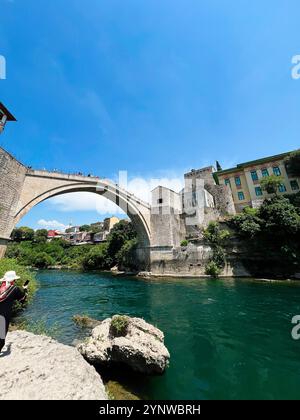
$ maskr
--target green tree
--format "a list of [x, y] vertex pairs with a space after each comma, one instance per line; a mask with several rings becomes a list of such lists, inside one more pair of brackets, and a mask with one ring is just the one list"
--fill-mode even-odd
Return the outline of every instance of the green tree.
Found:
[[273, 197], [275, 198], [266, 199], [262, 205], [259, 210], [259, 216], [263, 221], [263, 231], [272, 237], [277, 237], [279, 236], [283, 238], [288, 239], [289, 235], [298, 235], [300, 230], [300, 217], [295, 207], [291, 204], [287, 198], [281, 197]]
[[278, 189], [282, 184], [284, 180], [283, 177], [274, 175], [271, 175], [267, 177], [262, 178], [260, 182], [261, 188], [268, 193], [277, 195], [278, 193]]
[[299, 177], [300, 177], [300, 149], [292, 153], [285, 159], [285, 163], [287, 170], [287, 171], [290, 176]]
[[41, 253], [37, 253], [32, 259], [32, 265], [36, 267], [42, 269], [48, 268], [49, 266], [54, 265], [55, 262], [53, 258], [45, 252], [39, 252]]
[[106, 244], [103, 244], [92, 247], [89, 251], [82, 259], [82, 265], [84, 269], [91, 270], [102, 269], [106, 269], [110, 268], [111, 264], [111, 261], [107, 252], [107, 246]]
[[28, 241], [32, 241], [34, 237], [34, 230], [30, 228], [26, 227], [22, 227], [14, 229], [11, 236], [13, 241], [17, 242]]
[[220, 228], [220, 224], [217, 222], [210, 222], [207, 228], [207, 229], [204, 230], [203, 235], [204, 239], [211, 245], [217, 246], [221, 246], [224, 245], [229, 238], [230, 237], [230, 233], [228, 230]]
[[206, 274], [213, 276], [218, 276], [221, 271], [224, 267], [226, 262], [226, 253], [224, 248], [227, 242], [230, 237], [230, 232], [225, 229], [221, 229], [219, 222], [210, 222], [207, 228], [203, 232], [203, 236], [206, 242], [208, 242], [212, 249], [213, 253], [212, 257], [206, 265]]
[[121, 220], [118, 224], [115, 225], [108, 236], [107, 241], [107, 247], [108, 255], [113, 259], [113, 263], [117, 263], [116, 255], [121, 249], [125, 243], [125, 242], [136, 238], [137, 234], [131, 222], [125, 220]]
[[34, 238], [35, 242], [40, 243], [45, 243], [47, 241], [48, 235], [48, 231], [45, 229], [39, 229], [38, 231], [37, 229], [34, 235]]
[[89, 232], [91, 230], [91, 226], [87, 224], [85, 224], [81, 226], [80, 225], [79, 230], [81, 232]]
[[139, 266], [137, 258], [136, 253], [138, 242], [136, 238], [135, 238], [125, 242], [124, 244], [117, 254], [116, 257], [118, 265], [121, 268], [127, 269], [134, 270], [134, 271], [139, 269]]
[[231, 218], [230, 222], [229, 222], [232, 227], [236, 229], [239, 236], [247, 238], [253, 238], [261, 231], [261, 227], [264, 222], [259, 218], [258, 214], [258, 210], [247, 207], [243, 209], [243, 212]]

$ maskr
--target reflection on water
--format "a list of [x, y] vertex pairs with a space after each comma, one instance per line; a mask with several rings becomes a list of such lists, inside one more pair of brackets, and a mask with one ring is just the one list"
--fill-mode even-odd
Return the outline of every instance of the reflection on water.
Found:
[[166, 344], [171, 354], [171, 364], [166, 374], [162, 377], [144, 378], [124, 372], [120, 380], [136, 393], [146, 398], [169, 399], [205, 399], [300, 398], [300, 342], [291, 340], [291, 318], [300, 312], [300, 290], [298, 282], [275, 283], [236, 279], [213, 280], [165, 279], [147, 280], [123, 277], [114, 277], [108, 274], [47, 271], [37, 273], [41, 286], [34, 302], [26, 312], [25, 316], [29, 320], [45, 319], [50, 327], [53, 323], [59, 323], [61, 327], [60, 341], [70, 344], [76, 339], [82, 339], [85, 333], [72, 322], [73, 315], [85, 314], [93, 318], [104, 319], [115, 314], [124, 314], [140, 317], [157, 326], [165, 333]]

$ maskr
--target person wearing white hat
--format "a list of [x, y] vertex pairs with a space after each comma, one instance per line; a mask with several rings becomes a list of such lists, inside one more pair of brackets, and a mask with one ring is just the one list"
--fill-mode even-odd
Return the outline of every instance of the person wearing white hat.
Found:
[[21, 302], [25, 300], [27, 292], [28, 282], [23, 286], [23, 290], [15, 285], [16, 280], [21, 279], [17, 275], [15, 271], [10, 271], [5, 273], [4, 277], [0, 281], [0, 353], [5, 344], [5, 341], [8, 330], [14, 304], [17, 301]]

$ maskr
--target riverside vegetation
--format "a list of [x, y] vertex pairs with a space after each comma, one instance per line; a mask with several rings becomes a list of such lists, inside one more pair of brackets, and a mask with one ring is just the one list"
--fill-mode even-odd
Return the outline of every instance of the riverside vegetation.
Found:
[[6, 253], [6, 257], [15, 259], [18, 263], [24, 266], [29, 266], [41, 269], [45, 269], [53, 266], [57, 266], [74, 269], [93, 270], [108, 270], [116, 265], [120, 268], [124, 267], [129, 270], [138, 271], [135, 255], [135, 250], [137, 246], [137, 235], [132, 223], [122, 220], [111, 230], [106, 242], [99, 245], [88, 245], [73, 246], [68, 242], [60, 238], [54, 239], [50, 242], [47, 241], [47, 230], [34, 230], [27, 227], [21, 227], [14, 230], [12, 236], [13, 242], [9, 245]]

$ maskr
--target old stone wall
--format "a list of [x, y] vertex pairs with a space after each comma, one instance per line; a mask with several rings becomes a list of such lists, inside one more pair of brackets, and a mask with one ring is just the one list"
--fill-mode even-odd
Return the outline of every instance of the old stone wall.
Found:
[[182, 231], [182, 227], [181, 216], [177, 214], [174, 214], [174, 210], [171, 208], [169, 214], [151, 214], [151, 247], [161, 247], [159, 246], [167, 247], [180, 246], [181, 240], [185, 238], [185, 231]]
[[231, 189], [227, 186], [223, 185], [219, 185], [205, 184], [205, 188], [211, 193], [214, 198], [216, 208], [219, 210], [222, 215], [232, 215], [236, 214], [236, 211], [232, 195]]
[[[162, 247], [151, 250], [151, 274], [158, 276], [167, 276], [198, 277], [205, 276], [205, 266], [212, 256], [212, 251], [211, 247], [203, 243], [199, 242], [198, 244], [194, 244], [190, 243], [187, 247], [180, 247], [174, 248]], [[233, 246], [227, 250], [227, 260], [226, 265], [220, 276], [225, 277], [248, 277], [250, 274], [241, 262], [240, 257], [240, 252]]]
[[0, 240], [0, 259], [5, 251], [5, 240], [9, 238], [12, 230], [14, 227], [14, 215], [19, 199], [22, 187], [25, 179], [25, 175], [27, 170], [25, 166], [20, 163], [7, 152], [4, 149], [0, 148]]

